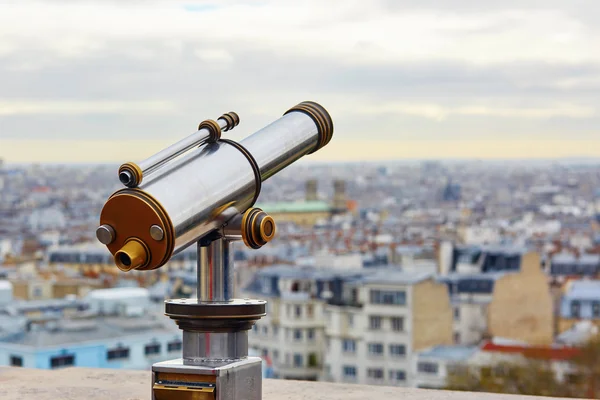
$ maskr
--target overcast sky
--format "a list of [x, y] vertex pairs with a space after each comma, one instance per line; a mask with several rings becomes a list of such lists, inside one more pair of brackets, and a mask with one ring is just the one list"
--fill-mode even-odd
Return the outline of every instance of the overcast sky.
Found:
[[65, 1], [0, 0], [0, 157], [13, 162], [42, 161], [63, 162], [140, 160], [195, 130], [199, 121], [232, 110], [241, 114], [241, 125], [228, 136], [239, 140], [280, 116], [285, 110], [303, 100], [317, 100], [330, 111], [335, 123], [334, 137], [328, 147], [310, 157], [314, 160], [345, 160], [411, 158], [498, 158], [600, 156], [600, 1], [426, 0], [313, 1], [285, 0], [196, 2], [165, 1], [155, 2], [127, 0]]

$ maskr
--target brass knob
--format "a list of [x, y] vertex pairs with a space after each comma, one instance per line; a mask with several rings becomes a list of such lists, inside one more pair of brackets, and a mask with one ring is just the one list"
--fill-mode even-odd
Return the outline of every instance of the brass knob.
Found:
[[274, 219], [259, 208], [251, 208], [244, 213], [241, 225], [241, 235], [244, 242], [249, 248], [257, 249], [269, 242], [275, 236], [276, 230], [276, 225]]

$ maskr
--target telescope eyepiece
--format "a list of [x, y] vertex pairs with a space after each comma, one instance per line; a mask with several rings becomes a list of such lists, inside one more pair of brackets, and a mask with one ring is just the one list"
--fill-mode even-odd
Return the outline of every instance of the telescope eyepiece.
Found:
[[122, 248], [115, 253], [114, 258], [115, 263], [119, 269], [126, 272], [144, 266], [148, 261], [149, 253], [144, 243], [136, 239], [130, 239]]
[[129, 171], [123, 171], [119, 173], [119, 179], [125, 186], [129, 186], [132, 182], [133, 177]]

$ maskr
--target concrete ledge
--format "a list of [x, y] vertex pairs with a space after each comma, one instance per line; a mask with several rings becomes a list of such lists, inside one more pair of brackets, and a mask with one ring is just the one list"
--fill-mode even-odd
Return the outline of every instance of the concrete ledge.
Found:
[[[70, 368], [58, 370], [43, 370], [5, 367], [0, 369], [0, 400], [86, 400], [90, 399], [127, 400], [148, 400], [150, 396], [150, 372], [121, 370], [76, 368]], [[386, 399], [425, 400], [532, 400], [543, 399], [538, 397], [442, 391], [375, 386], [355, 385], [277, 380], [268, 379], [263, 381], [263, 399], [268, 400], [358, 400], [373, 399], [382, 400]]]

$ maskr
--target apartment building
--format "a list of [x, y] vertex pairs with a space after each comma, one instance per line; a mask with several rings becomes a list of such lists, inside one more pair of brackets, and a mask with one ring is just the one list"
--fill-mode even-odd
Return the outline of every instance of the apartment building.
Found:
[[596, 326], [600, 327], [600, 280], [580, 280], [578, 281], [572, 281], [567, 284], [564, 295], [562, 297], [560, 305], [558, 323], [558, 333], [563, 333], [569, 330], [582, 321], [587, 321]]
[[495, 261], [488, 255], [482, 255], [472, 251], [459, 256], [448, 274], [438, 279], [447, 284], [453, 309], [453, 335], [455, 344], [470, 345], [476, 344], [484, 339], [492, 337], [501, 337], [519, 341], [532, 345], [549, 345], [553, 339], [553, 303], [547, 278], [542, 269], [539, 255], [533, 252], [515, 255], [510, 253], [502, 257], [499, 253], [494, 254]]
[[[267, 299], [267, 316], [258, 321], [249, 333], [249, 345], [264, 357], [272, 361], [274, 377], [285, 379], [317, 380], [321, 374], [326, 340], [325, 335], [325, 321], [323, 313], [325, 303], [331, 299], [340, 299], [339, 291], [341, 279], [346, 276], [343, 272], [327, 271], [306, 267], [280, 265], [265, 268], [257, 272], [254, 279], [242, 292], [242, 296]], [[347, 276], [361, 276], [358, 271]]]
[[322, 378], [329, 381], [353, 383], [410, 386], [414, 385], [413, 354], [431, 346], [452, 344], [452, 311], [446, 286], [436, 282], [431, 274], [420, 272], [405, 272], [388, 268], [365, 272], [359, 277], [350, 277], [343, 282], [341, 301], [329, 301], [325, 309], [325, 332], [327, 339], [325, 353], [325, 364]]

